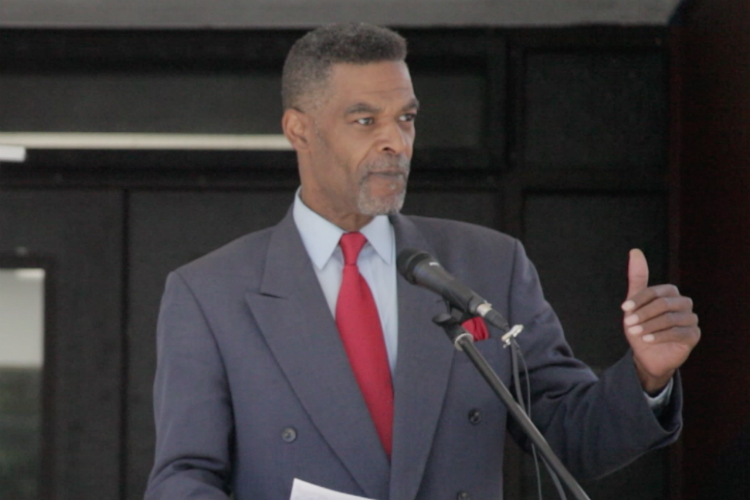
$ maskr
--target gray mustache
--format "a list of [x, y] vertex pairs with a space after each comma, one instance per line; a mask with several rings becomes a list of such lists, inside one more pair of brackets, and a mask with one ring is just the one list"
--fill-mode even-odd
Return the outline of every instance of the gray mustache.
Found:
[[381, 158], [365, 165], [365, 173], [370, 174], [384, 173], [399, 174], [406, 176], [408, 176], [410, 169], [410, 160], [404, 156], [398, 157], [387, 157]]

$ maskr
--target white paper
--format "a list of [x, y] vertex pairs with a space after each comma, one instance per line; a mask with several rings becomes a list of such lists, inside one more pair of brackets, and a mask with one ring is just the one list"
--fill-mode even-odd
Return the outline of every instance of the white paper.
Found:
[[295, 478], [293, 484], [290, 500], [373, 500], [368, 498], [343, 493], [318, 486], [299, 479]]

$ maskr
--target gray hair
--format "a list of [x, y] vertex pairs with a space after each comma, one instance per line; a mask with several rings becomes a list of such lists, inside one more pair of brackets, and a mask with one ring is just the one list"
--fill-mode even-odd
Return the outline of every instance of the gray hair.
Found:
[[397, 33], [387, 28], [375, 26], [364, 23], [349, 23], [323, 26], [311, 31], [295, 42], [286, 58], [282, 75], [282, 100], [283, 110], [293, 108], [302, 110], [307, 104], [315, 105], [320, 96], [316, 94], [325, 87], [333, 65], [338, 63], [361, 64], [386, 61], [405, 61], [407, 51], [406, 40]]

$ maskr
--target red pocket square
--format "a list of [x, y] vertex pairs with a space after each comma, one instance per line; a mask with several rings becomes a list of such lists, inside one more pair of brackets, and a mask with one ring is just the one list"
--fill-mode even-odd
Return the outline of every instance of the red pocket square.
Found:
[[462, 325], [468, 332], [472, 334], [474, 341], [480, 341], [489, 338], [489, 333], [486, 325], [484, 321], [481, 317], [474, 317], [464, 322]]

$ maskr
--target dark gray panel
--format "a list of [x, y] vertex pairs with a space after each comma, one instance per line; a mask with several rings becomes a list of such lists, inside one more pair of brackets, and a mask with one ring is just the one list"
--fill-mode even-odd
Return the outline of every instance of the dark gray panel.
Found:
[[246, 233], [273, 225], [282, 218], [293, 198], [292, 191], [270, 191], [266, 192], [136, 192], [131, 195], [129, 207], [129, 292], [128, 335], [129, 343], [128, 388], [128, 414], [127, 499], [141, 500], [153, 461], [154, 443], [154, 430], [152, 400], [152, 389], [155, 366], [155, 329], [160, 299], [168, 272]]
[[668, 239], [667, 230], [667, 197], [660, 195], [609, 196], [605, 195], [553, 195], [537, 194], [526, 196], [523, 215], [524, 229], [522, 239], [540, 274], [547, 299], [556, 310], [566, 331], [566, 335], [577, 356], [597, 369], [606, 368], [619, 359], [627, 347], [621, 327], [622, 313], [619, 306], [624, 301], [627, 288], [627, 264], [629, 248], [639, 247], [643, 250], [648, 260], [651, 273], [650, 284], [663, 282], [666, 276]]
[[55, 368], [54, 420], [53, 495], [60, 500], [117, 498], [120, 477], [121, 372], [122, 198], [118, 192], [86, 191], [0, 190], [0, 253], [12, 254], [22, 247], [30, 255], [48, 257], [54, 262], [55, 270], [52, 283], [55, 302], [53, 317], [56, 333], [54, 359], [50, 361]]
[[486, 76], [478, 73], [425, 73], [413, 69], [412, 76], [415, 93], [420, 102], [420, 109], [416, 124], [417, 133], [415, 147], [420, 148], [463, 148], [478, 147], [483, 146], [486, 115], [488, 103]]
[[[650, 284], [665, 282], [668, 250], [666, 197], [661, 195], [633, 195], [533, 194], [526, 196], [523, 215], [524, 227], [523, 240], [530, 256], [537, 266], [547, 298], [559, 315], [574, 353], [598, 371], [610, 366], [626, 352], [627, 345], [621, 325], [622, 315], [619, 305], [624, 301], [627, 288], [627, 261], [629, 249], [635, 247], [643, 249], [650, 266]], [[667, 449], [651, 453], [627, 467], [601, 480], [584, 483], [584, 488], [592, 499], [662, 499], [667, 489]], [[524, 457], [524, 499], [536, 499], [536, 488], [530, 457]], [[545, 487], [545, 497], [556, 496], [548, 482]]]
[[666, 164], [667, 111], [666, 72], [664, 57], [661, 53], [644, 54], [566, 53], [528, 53], [523, 85], [525, 98], [522, 137], [524, 137], [523, 153], [526, 163], [552, 168], [563, 167], [646, 167], [659, 170]]
[[241, 134], [281, 134], [280, 72], [255, 71], [251, 74], [218, 72], [196, 73], [185, 72], [177, 73], [99, 71], [95, 73], [7, 73], [0, 75], [0, 131], [71, 132], [212, 133]]
[[408, 214], [450, 219], [477, 224], [497, 229], [498, 209], [499, 200], [497, 193], [487, 192], [464, 192], [437, 190], [426, 191], [422, 190], [408, 192], [404, 206], [403, 213]]
[[[69, 132], [211, 133], [240, 134], [281, 134], [280, 73], [216, 74], [100, 73], [94, 74], [5, 74], [0, 76], [0, 107], [6, 111], [0, 117], [0, 131]], [[487, 103], [485, 79], [479, 74], [436, 74], [414, 73], [415, 91], [423, 104], [418, 121], [417, 147], [476, 147], [481, 145]]]
[[[44, 477], [42, 462], [42, 406], [41, 398], [43, 394], [42, 371], [35, 367], [16, 367], [0, 365], [0, 461], [3, 465], [0, 469], [0, 491], [9, 498], [17, 500], [38, 500], [44, 489], [39, 479]], [[12, 316], [23, 314], [16, 310], [4, 308]], [[5, 349], [11, 344], [6, 339], [0, 338]], [[9, 330], [4, 329], [4, 337]], [[13, 351], [12, 343], [9, 350]]]

